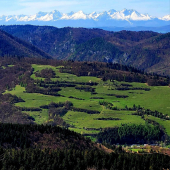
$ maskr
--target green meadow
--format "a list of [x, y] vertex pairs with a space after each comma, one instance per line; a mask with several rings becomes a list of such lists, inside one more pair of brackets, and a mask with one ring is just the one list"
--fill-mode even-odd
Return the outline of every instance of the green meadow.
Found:
[[[43, 105], [47, 105], [53, 102], [57, 103], [60, 102], [71, 101], [74, 107], [79, 108], [90, 110], [99, 111], [99, 114], [88, 114], [84, 112], [81, 112], [70, 110], [62, 117], [66, 123], [71, 124], [70, 129], [83, 134], [94, 134], [99, 133], [100, 129], [105, 128], [119, 126], [122, 124], [145, 124], [145, 121], [141, 117], [136, 115], [132, 115], [133, 111], [127, 110], [123, 110], [126, 106], [130, 108], [135, 104], [136, 106], [140, 105], [140, 106], [153, 111], [157, 110], [157, 111], [161, 112], [170, 116], [170, 88], [166, 86], [154, 86], [150, 87], [143, 83], [131, 83], [114, 81], [114, 82], [107, 81], [103, 81], [99, 78], [87, 76], [81, 76], [79, 77], [75, 75], [67, 73], [60, 73], [59, 70], [60, 67], [55, 67], [47, 65], [37, 65], [33, 64], [34, 72], [30, 77], [34, 79], [44, 80], [44, 78], [35, 76], [35, 72], [47, 68], [51, 68], [55, 71], [57, 78], [51, 78], [52, 81], [64, 81], [77, 83], [84, 82], [84, 83], [95, 82], [99, 84], [91, 87], [95, 89], [95, 93], [87, 92], [83, 90], [75, 89], [75, 87], [61, 87], [61, 91], [57, 92], [62, 96], [56, 96], [46, 95], [38, 93], [26, 93], [25, 88], [18, 85], [11, 91], [7, 91], [4, 93], [10, 93], [17, 96], [22, 98], [25, 102], [16, 103], [16, 106], [23, 107], [39, 107]], [[34, 118], [36, 123], [40, 124], [45, 123], [49, 120], [48, 115], [48, 109], [44, 109], [41, 111], [25, 112]], [[163, 126], [168, 134], [170, 136], [170, 120], [163, 120], [153, 116], [149, 116], [149, 118], [157, 122]], [[140, 90], [117, 90], [116, 87], [119, 87], [123, 84], [127, 84], [131, 87], [136, 88], [143, 88]], [[98, 103], [102, 101], [111, 102], [113, 106], [118, 108], [118, 110], [111, 110], [102, 105]], [[98, 118], [116, 118], [119, 120], [98, 120]], [[145, 88], [150, 88], [150, 91], [142, 90]], [[116, 96], [126, 96], [126, 98]]]

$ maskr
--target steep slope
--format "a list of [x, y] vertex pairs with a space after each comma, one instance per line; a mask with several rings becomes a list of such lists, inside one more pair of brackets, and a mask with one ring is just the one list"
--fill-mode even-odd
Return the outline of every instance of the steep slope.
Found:
[[75, 45], [78, 44], [83, 43], [93, 38], [99, 37], [103, 37], [108, 34], [109, 36], [109, 32], [97, 29], [72, 28], [68, 27], [60, 29], [54, 27], [42, 26], [44, 27], [39, 26], [35, 26], [27, 25], [21, 26], [17, 25], [19, 26], [1, 26], [0, 29], [2, 29], [10, 34], [23, 40], [31, 43], [42, 50], [51, 55], [55, 58], [60, 58], [60, 59], [69, 57], [75, 50]]
[[41, 49], [55, 58], [59, 58], [61, 59], [69, 57], [71, 55], [76, 52], [76, 45], [79, 45], [84, 43], [92, 39], [97, 38], [102, 38], [106, 41], [110, 43], [111, 43], [119, 48], [119, 50], [125, 51], [138, 43], [139, 41], [144, 40], [151, 37], [159, 35], [158, 33], [150, 32], [149, 31], [145, 32], [138, 32], [122, 31], [117, 33], [101, 30], [103, 29], [96, 29], [76, 28], [72, 28], [68, 27], [59, 29], [54, 27], [44, 26], [21, 25], [20, 25], [17, 25], [13, 26], [1, 26], [0, 29], [1, 29], [16, 37], [17, 37], [31, 43]]
[[75, 46], [75, 50], [74, 54], [68, 59], [71, 59], [79, 61], [97, 61], [104, 62], [102, 61], [108, 62], [112, 62], [113, 58], [118, 57], [122, 55], [123, 55], [123, 51], [119, 50], [116, 46], [106, 41], [102, 38], [95, 38], [79, 45]]
[[25, 42], [24, 41], [14, 37], [5, 32], [0, 30], [0, 56], [10, 56], [27, 57], [32, 57], [37, 58], [35, 57], [42, 58], [51, 58], [50, 55], [47, 54], [41, 50], [34, 46], [29, 43]]
[[137, 32], [131, 31], [123, 31], [117, 32], [105, 31], [101, 29], [72, 28], [68, 27], [59, 29], [54, 27], [46, 26], [18, 25], [13, 26], [1, 26], [0, 28], [12, 35], [30, 43], [34, 45], [47, 53], [55, 58], [60, 59], [71, 59], [81, 61], [98, 61], [105, 62], [120, 63], [126, 65], [131, 65], [140, 69], [144, 69], [146, 71], [160, 73], [158, 74], [170, 75], [169, 66], [166, 64], [169, 63], [170, 48], [168, 44], [169, 44], [169, 33], [163, 34], [158, 33], [149, 31], [141, 31]]
[[131, 56], [129, 57], [128, 64], [130, 64], [134, 66], [137, 66], [142, 69], [146, 69], [146, 71], [152, 72], [156, 72], [160, 74], [166, 75], [170, 75], [169, 62], [170, 64], [170, 45], [169, 47], [170, 41], [170, 33], [166, 33], [168, 34], [159, 35], [155, 37], [153, 37], [139, 44], [132, 49], [130, 53]]
[[37, 147], [42, 149], [46, 148], [53, 149], [62, 149], [60, 150], [69, 149], [75, 149], [79, 150], [92, 149], [92, 148], [96, 149], [95, 144], [90, 141], [89, 139], [85, 139], [84, 137], [79, 134], [64, 128], [57, 126], [42, 125], [28, 124], [6, 124], [0, 123], [1, 136], [1, 140], [0, 147], [4, 147], [7, 146], [10, 148], [15, 148], [17, 147], [21, 149], [26, 148], [35, 148]]

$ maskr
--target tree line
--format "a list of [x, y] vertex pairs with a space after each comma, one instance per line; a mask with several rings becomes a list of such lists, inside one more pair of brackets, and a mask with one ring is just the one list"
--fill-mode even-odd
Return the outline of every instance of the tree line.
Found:
[[97, 136], [97, 141], [101, 143], [107, 143], [112, 145], [115, 144], [119, 143], [120, 144], [134, 144], [138, 143], [142, 144], [146, 143], [150, 143], [154, 142], [161, 141], [161, 137], [165, 134], [164, 133], [159, 127], [159, 126], [143, 125], [134, 125], [136, 124], [130, 125], [124, 124], [119, 127], [105, 129], [104, 131], [99, 133]]

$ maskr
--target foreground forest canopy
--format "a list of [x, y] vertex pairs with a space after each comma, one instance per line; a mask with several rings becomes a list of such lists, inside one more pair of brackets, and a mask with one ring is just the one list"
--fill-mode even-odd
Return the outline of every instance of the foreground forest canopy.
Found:
[[[169, 77], [165, 77], [154, 74], [149, 74], [131, 67], [118, 64], [112, 64], [97, 62], [88, 62], [64, 61], [48, 59], [28, 58], [12, 57], [14, 58], [2, 57], [0, 63], [0, 122], [1, 120], [0, 129], [0, 157], [1, 161], [0, 165], [1, 169], [88, 169], [158, 169], [169, 168], [170, 157], [163, 154], [159, 154], [159, 149], [151, 148], [144, 148], [140, 154], [132, 154], [130, 149], [126, 149], [125, 145], [140, 144], [151, 144], [169, 147], [170, 139], [170, 122], [169, 103], [168, 98], [170, 97], [169, 88], [170, 81]], [[123, 148], [117, 144], [124, 144]]]
[[149, 154], [137, 154], [127, 153], [120, 147], [113, 147], [110, 153], [106, 152], [101, 145], [99, 147], [95, 144], [81, 136], [81, 135], [59, 127], [46, 126], [42, 125], [27, 125], [5, 124], [0, 124], [1, 136], [5, 137], [0, 142], [0, 169], [11, 170], [20, 169], [24, 170], [37, 169], [47, 169], [51, 170], [60, 169], [75, 169], [75, 170], [79, 169], [83, 170], [90, 169], [125, 169], [129, 170], [134, 169], [141, 170], [148, 169], [152, 169], [156, 170], [169, 168], [170, 164], [170, 157], [166, 155], [155, 153], [153, 151]]
[[[17, 37], [17, 42], [12, 44], [10, 43], [8, 47], [15, 44], [14, 48], [8, 48], [7, 51], [1, 48], [1, 56], [12, 56], [14, 49], [18, 52], [18, 37], [20, 40], [20, 46], [24, 47], [25, 51], [23, 53], [23, 47], [21, 53], [17, 53], [18, 56], [22, 56], [24, 55], [30, 57], [36, 57], [35, 52], [36, 51], [37, 56], [41, 54], [43, 57], [47, 58], [52, 57], [56, 59], [82, 61], [97, 61], [104, 62], [117, 63], [126, 65], [130, 65], [139, 69], [142, 69], [148, 72], [154, 72], [158, 74], [165, 75], [170, 75], [170, 71], [168, 63], [170, 62], [169, 53], [170, 55], [170, 33], [162, 34], [150, 31], [123, 31], [117, 32], [107, 31], [100, 29], [73, 28], [67, 27], [63, 28], [59, 28], [47, 26], [19, 25], [11, 25], [7, 26], [0, 26], [0, 29], [7, 32], [14, 41]], [[4, 39], [4, 31], [2, 34], [0, 31], [0, 36], [3, 41]], [[34, 53], [32, 50], [34, 45]], [[27, 50], [25, 47], [26, 44]]]

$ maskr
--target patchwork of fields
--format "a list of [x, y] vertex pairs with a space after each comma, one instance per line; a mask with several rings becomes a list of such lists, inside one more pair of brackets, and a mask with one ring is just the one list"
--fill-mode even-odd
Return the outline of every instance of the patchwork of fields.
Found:
[[[43, 105], [48, 105], [52, 102], [56, 103], [68, 101], [72, 103], [74, 108], [85, 109], [80, 111], [73, 109], [68, 110], [68, 112], [62, 117], [65, 122], [70, 125], [70, 129], [85, 135], [86, 134], [96, 134], [103, 128], [119, 126], [122, 124], [145, 124], [145, 120], [139, 115], [134, 115], [135, 111], [134, 107], [138, 107], [151, 110], [160, 112], [164, 115], [170, 115], [170, 104], [169, 100], [170, 96], [170, 88], [166, 86], [148, 86], [143, 83], [132, 83], [113, 81], [114, 82], [107, 81], [103, 81], [99, 78], [88, 76], [82, 76], [78, 77], [75, 75], [67, 73], [60, 73], [59, 70], [60, 67], [56, 67], [44, 65], [37, 65], [33, 64], [34, 71], [30, 78], [44, 82], [46, 78], [40, 77], [36, 77], [35, 73], [40, 71], [46, 68], [50, 68], [54, 70], [57, 78], [51, 78], [51, 82], [55, 82], [62, 83], [62, 86], [58, 92], [59, 96], [50, 95], [46, 95], [38, 93], [29, 93], [25, 92], [25, 87], [21, 87], [21, 85], [17, 85], [12, 91], [7, 91], [4, 93], [10, 93], [17, 96], [22, 98], [25, 102], [16, 103], [16, 106], [22, 107], [33, 108], [31, 107], [39, 108]], [[22, 111], [25, 112], [34, 118], [36, 123], [40, 124], [50, 122], [49, 118], [48, 109], [43, 109], [40, 111]], [[170, 120], [161, 119], [155, 116], [147, 115], [143, 115], [148, 119], [152, 120], [158, 123], [164, 127], [168, 135], [170, 135]], [[96, 114], [90, 114], [84, 111], [86, 110], [96, 111]], [[105, 105], [100, 103], [107, 103], [112, 106]], [[73, 86], [69, 88], [68, 84], [72, 84]], [[89, 83], [94, 83], [94, 85], [89, 86]], [[55, 85], [51, 83], [50, 86]], [[39, 87], [43, 89], [45, 87]]]

